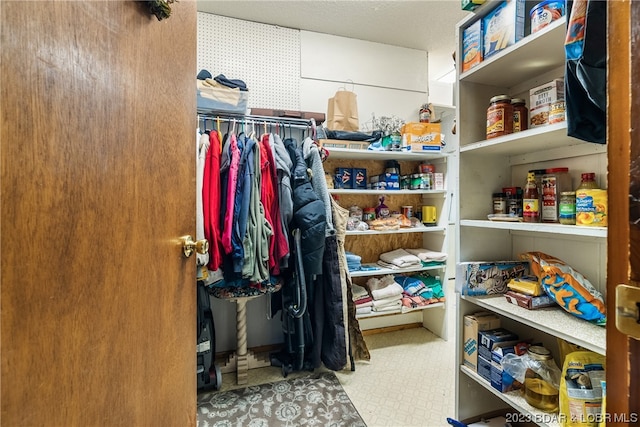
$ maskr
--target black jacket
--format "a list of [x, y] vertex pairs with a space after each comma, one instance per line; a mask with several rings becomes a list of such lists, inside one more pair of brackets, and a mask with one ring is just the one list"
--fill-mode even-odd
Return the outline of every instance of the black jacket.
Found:
[[294, 169], [292, 176], [293, 198], [293, 216], [290, 229], [299, 228], [301, 233], [301, 246], [304, 263], [304, 272], [307, 277], [316, 274], [322, 274], [322, 264], [325, 242], [326, 217], [324, 204], [314, 191], [308, 177], [306, 163], [303, 156], [302, 149], [295, 146], [293, 140], [286, 140], [285, 145], [288, 151], [295, 154]]

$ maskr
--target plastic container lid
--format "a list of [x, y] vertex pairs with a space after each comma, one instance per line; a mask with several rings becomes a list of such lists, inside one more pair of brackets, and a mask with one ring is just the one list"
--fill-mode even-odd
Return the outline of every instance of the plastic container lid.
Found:
[[512, 104], [524, 104], [527, 102], [524, 99], [520, 98], [512, 98], [511, 101]]
[[530, 346], [527, 350], [528, 355], [530, 355], [533, 359], [540, 360], [548, 360], [552, 359], [552, 356], [549, 350], [544, 347], [540, 346]]

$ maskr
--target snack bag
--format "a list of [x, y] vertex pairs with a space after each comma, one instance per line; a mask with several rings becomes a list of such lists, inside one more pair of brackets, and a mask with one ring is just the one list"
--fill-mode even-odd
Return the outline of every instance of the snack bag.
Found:
[[606, 323], [606, 308], [602, 295], [584, 276], [562, 261], [554, 257], [541, 252], [529, 252], [520, 255], [520, 258], [529, 260], [532, 273], [538, 277], [545, 292], [554, 299], [566, 311], [580, 318], [602, 324]]
[[568, 354], [564, 361], [560, 385], [559, 408], [561, 424], [565, 427], [598, 427], [603, 416], [601, 412], [603, 396], [602, 382], [605, 378], [605, 356], [589, 351], [579, 351]]

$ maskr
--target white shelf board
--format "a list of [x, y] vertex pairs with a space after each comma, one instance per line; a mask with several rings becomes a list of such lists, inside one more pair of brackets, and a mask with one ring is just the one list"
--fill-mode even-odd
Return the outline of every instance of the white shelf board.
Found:
[[357, 315], [356, 318], [361, 319], [393, 315], [405, 314], [418, 311], [435, 308], [443, 308], [445, 303], [433, 303], [427, 305], [414, 308], [403, 307], [396, 310], [391, 311], [379, 312], [372, 312], [368, 314]]
[[408, 268], [404, 268], [394, 269], [381, 267], [376, 270], [358, 270], [349, 272], [351, 277], [361, 277], [378, 276], [392, 274], [400, 274], [412, 272], [428, 271], [433, 270], [441, 270], [446, 268], [446, 263], [442, 263], [444, 264], [429, 266], [419, 266]]
[[[489, 155], [519, 155], [529, 153], [579, 145], [594, 144], [571, 137], [567, 135], [567, 125], [565, 121], [559, 123], [528, 129], [527, 130], [469, 144], [461, 145], [460, 149], [460, 153], [471, 152]], [[606, 150], [606, 146], [603, 146], [603, 150]]]
[[592, 237], [606, 239], [607, 235], [607, 227], [591, 227], [570, 225], [566, 225], [551, 223], [531, 223], [519, 222], [499, 221], [477, 220], [464, 219], [460, 221], [460, 226], [519, 231], [527, 232], [559, 234], [564, 235], [584, 237]]
[[361, 189], [329, 189], [329, 194], [343, 194], [360, 195], [373, 194], [380, 195], [384, 194], [393, 195], [413, 195], [417, 194], [426, 195], [439, 195], [443, 197], [447, 194], [447, 190], [383, 190]]
[[363, 160], [399, 160], [413, 161], [439, 159], [448, 156], [448, 153], [443, 151], [427, 152], [414, 152], [362, 150], [342, 148], [326, 148], [329, 152], [329, 158]]
[[537, 409], [528, 404], [519, 390], [503, 393], [493, 388], [489, 382], [467, 366], [461, 365], [459, 370], [498, 397], [522, 414], [515, 418], [524, 421], [529, 421], [537, 424], [541, 426], [546, 426], [553, 427], [560, 426], [559, 418], [557, 413], [548, 413]]
[[393, 234], [414, 233], [437, 232], [444, 232], [446, 229], [446, 227], [435, 226], [431, 227], [425, 227], [420, 227], [402, 228], [395, 230], [372, 230], [360, 231], [350, 230], [346, 231], [346, 235], [370, 235]]
[[561, 307], [552, 307], [529, 310], [508, 302], [503, 295], [487, 297], [474, 297], [461, 295], [461, 298], [474, 304], [549, 334], [556, 336], [600, 354], [606, 355], [606, 330], [605, 326], [599, 326], [565, 312]]
[[563, 65], [565, 60], [564, 41], [566, 34], [566, 17], [562, 17], [551, 24], [543, 30], [527, 36], [512, 46], [485, 60], [478, 65], [463, 73], [459, 77], [460, 82], [468, 82], [479, 83], [492, 86], [510, 87], [522, 82], [536, 77]]

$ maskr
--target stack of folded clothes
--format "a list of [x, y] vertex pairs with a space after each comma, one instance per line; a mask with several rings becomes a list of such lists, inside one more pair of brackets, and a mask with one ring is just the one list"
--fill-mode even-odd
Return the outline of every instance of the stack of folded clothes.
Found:
[[361, 269], [361, 258], [360, 256], [348, 251], [345, 252], [346, 256], [347, 266], [349, 271], [357, 271]]
[[395, 311], [402, 307], [402, 302], [401, 301], [404, 290], [402, 286], [397, 283], [391, 275], [387, 275], [379, 279], [377, 278], [370, 278], [367, 282], [367, 286], [373, 299], [372, 304], [372, 312], [378, 312]]
[[422, 248], [418, 248], [416, 249], [406, 249], [406, 251], [413, 255], [417, 256], [423, 263], [432, 264], [438, 264], [446, 262], [447, 258], [447, 253], [442, 252], [432, 251], [428, 249]]
[[427, 305], [438, 300], [434, 298], [434, 293], [432, 289], [426, 286], [424, 282], [417, 277], [400, 275], [395, 275], [394, 280], [402, 286], [404, 290], [402, 301], [402, 306], [409, 308], [414, 308]]
[[378, 264], [384, 267], [395, 269], [402, 268], [407, 268], [412, 267], [421, 266], [421, 259], [417, 256], [408, 252], [407, 250], [403, 249], [396, 249], [396, 250], [380, 254]]
[[373, 303], [373, 299], [367, 290], [363, 287], [354, 283], [352, 286], [352, 297], [356, 307], [356, 315], [370, 314], [372, 310]]

